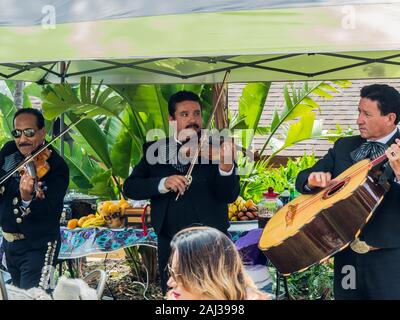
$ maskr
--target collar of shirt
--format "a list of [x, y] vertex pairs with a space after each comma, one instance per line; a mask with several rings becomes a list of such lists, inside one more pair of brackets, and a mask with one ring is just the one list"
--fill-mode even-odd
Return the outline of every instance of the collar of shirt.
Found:
[[174, 140], [180, 145], [182, 145], [182, 142], [177, 139], [176, 131], [173, 136]]
[[[398, 130], [397, 126], [391, 133], [380, 139], [376, 140], [374, 140], [375, 142], [379, 142], [385, 144], [395, 135]], [[373, 141], [373, 140], [368, 139], [367, 141]]]

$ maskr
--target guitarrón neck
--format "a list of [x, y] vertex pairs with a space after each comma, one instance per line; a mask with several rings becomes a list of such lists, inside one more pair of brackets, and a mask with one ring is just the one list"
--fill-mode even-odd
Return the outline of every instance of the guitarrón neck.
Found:
[[386, 160], [387, 160], [387, 158], [386, 154], [384, 154], [375, 159], [371, 161], [370, 165], [373, 167], [374, 167], [380, 164]]

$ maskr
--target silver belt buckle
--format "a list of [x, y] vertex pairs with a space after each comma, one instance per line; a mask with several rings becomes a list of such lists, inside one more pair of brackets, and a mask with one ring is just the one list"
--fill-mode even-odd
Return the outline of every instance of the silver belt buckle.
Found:
[[364, 241], [362, 241], [357, 238], [350, 244], [351, 249], [355, 252], [360, 254], [364, 254], [370, 251], [370, 246]]
[[13, 242], [14, 240], [14, 236], [11, 234], [6, 232], [2, 232], [3, 238], [8, 242]]

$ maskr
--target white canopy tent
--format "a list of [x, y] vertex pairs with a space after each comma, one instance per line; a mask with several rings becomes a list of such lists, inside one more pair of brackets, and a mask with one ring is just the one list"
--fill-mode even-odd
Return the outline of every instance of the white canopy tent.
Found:
[[[69, 83], [79, 82], [81, 75], [91, 76], [95, 83], [103, 80], [104, 84], [162, 83], [220, 83], [226, 70], [231, 70], [229, 82], [355, 79], [374, 78], [400, 78], [400, 1], [331, 1], [327, 0], [297, 1], [273, 0], [269, 1], [201, 0], [188, 1], [182, 0], [159, 1], [153, 0], [107, 0], [27, 0], [23, 2], [12, 0], [0, 0], [0, 79], [22, 80], [42, 83], [59, 81], [64, 76]], [[66, 61], [68, 68], [60, 70], [60, 61]]]

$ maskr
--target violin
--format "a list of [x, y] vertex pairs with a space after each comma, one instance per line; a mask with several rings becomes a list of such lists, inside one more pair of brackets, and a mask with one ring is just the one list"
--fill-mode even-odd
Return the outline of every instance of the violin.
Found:
[[47, 174], [50, 170], [50, 166], [47, 161], [50, 157], [52, 152], [49, 148], [45, 148], [38, 154], [33, 157], [30, 161], [26, 163], [21, 167], [19, 171], [21, 176], [27, 173], [34, 178], [34, 191], [40, 198], [44, 198], [43, 190], [44, 192], [47, 188], [42, 184], [41, 188], [39, 188], [39, 180]]
[[[231, 141], [237, 148], [237, 146], [234, 142], [232, 137], [220, 136], [209, 136], [207, 141], [201, 145], [201, 149], [199, 150], [198, 157], [212, 161], [219, 161], [220, 159], [221, 148], [223, 143], [227, 141]], [[198, 143], [200, 139], [196, 140], [190, 140], [183, 144], [179, 151], [182, 155], [182, 156], [192, 160], [199, 145]]]

